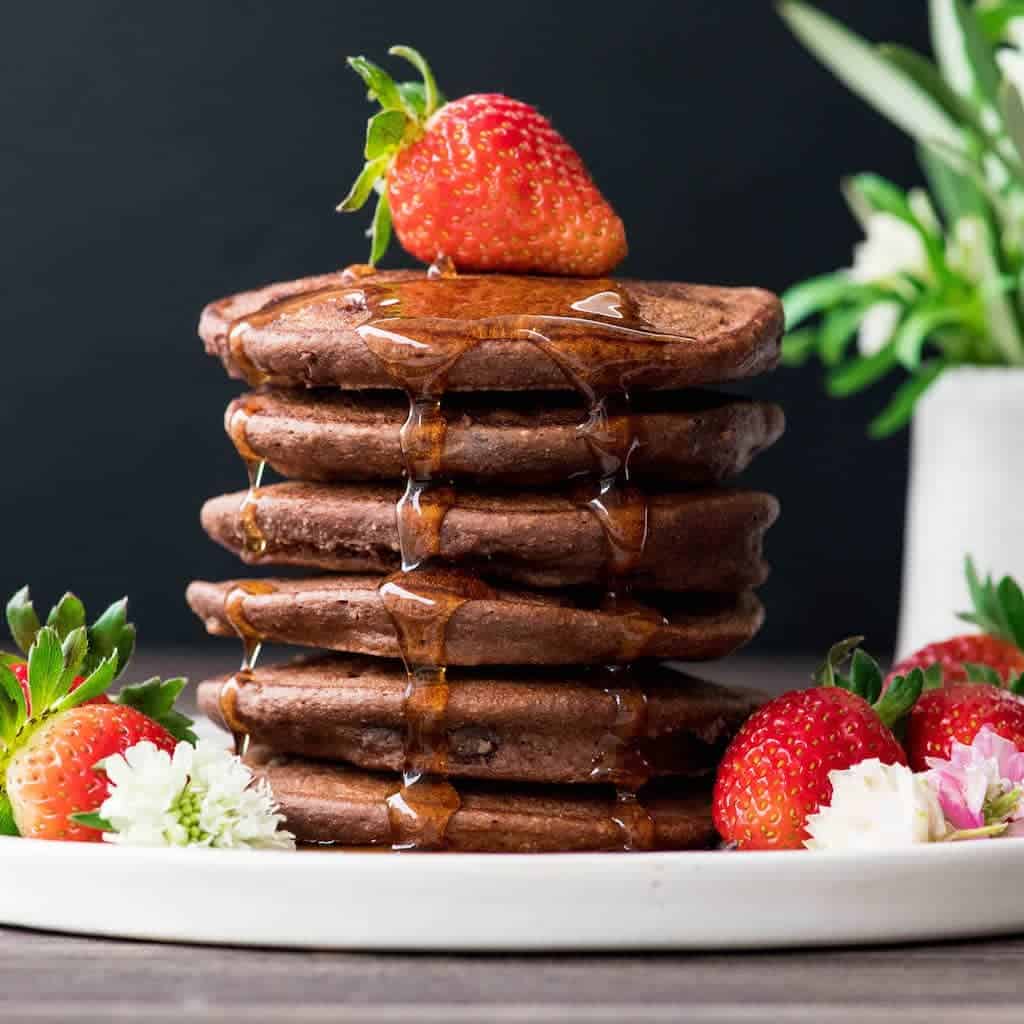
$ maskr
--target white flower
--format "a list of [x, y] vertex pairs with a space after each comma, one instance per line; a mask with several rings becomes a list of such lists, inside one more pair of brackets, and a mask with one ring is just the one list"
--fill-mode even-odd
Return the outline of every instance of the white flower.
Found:
[[809, 849], [883, 849], [941, 840], [947, 829], [937, 798], [922, 775], [915, 775], [904, 765], [885, 765], [873, 757], [845, 770], [831, 771], [829, 777], [833, 791], [831, 803], [807, 819], [806, 828], [811, 837], [803, 844]]
[[1011, 46], [999, 49], [996, 54], [996, 59], [1005, 78], [1024, 94], [1024, 46], [1024, 18], [1017, 17], [1010, 20], [1006, 28], [1006, 37]]
[[902, 272], [910, 272], [926, 277], [928, 270], [927, 256], [920, 234], [907, 222], [887, 213], [872, 211], [865, 221], [865, 238], [854, 247], [853, 265], [850, 270], [850, 277], [856, 282], [867, 283], [886, 280]]
[[874, 355], [882, 349], [892, 336], [898, 324], [902, 310], [901, 305], [895, 301], [881, 301], [871, 306], [862, 317], [858, 331], [858, 347], [860, 354], [866, 357]]
[[111, 825], [111, 831], [104, 832], [105, 841], [132, 846], [202, 846], [255, 849], [294, 848], [294, 836], [277, 827], [283, 821], [266, 780], [254, 783], [253, 776], [241, 760], [211, 741], [200, 740], [196, 747], [180, 741], [171, 756], [147, 740], [104, 760], [103, 767], [111, 783], [111, 792], [99, 810], [99, 816]]

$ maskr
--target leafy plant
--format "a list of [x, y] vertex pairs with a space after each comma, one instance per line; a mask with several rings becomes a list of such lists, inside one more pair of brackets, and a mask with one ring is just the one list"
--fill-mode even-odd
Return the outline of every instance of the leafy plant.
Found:
[[934, 60], [896, 44], [873, 45], [801, 0], [783, 0], [778, 10], [798, 38], [850, 89], [915, 140], [927, 188], [905, 190], [875, 174], [858, 174], [844, 182], [843, 193], [866, 238], [855, 250], [853, 266], [798, 283], [783, 295], [789, 332], [783, 342], [783, 360], [796, 366], [816, 354], [827, 369], [826, 388], [836, 398], [854, 394], [900, 369], [907, 375], [882, 413], [869, 425], [872, 436], [888, 436], [906, 425], [917, 401], [946, 368], [961, 364], [1024, 366], [1024, 0], [928, 0]]

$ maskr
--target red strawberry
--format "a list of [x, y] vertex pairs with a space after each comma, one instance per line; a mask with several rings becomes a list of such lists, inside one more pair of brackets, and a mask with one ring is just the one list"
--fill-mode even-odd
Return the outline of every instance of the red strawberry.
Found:
[[361, 209], [376, 186], [380, 194], [373, 224], [370, 262], [375, 264], [386, 250], [392, 224], [405, 250], [428, 264], [444, 255], [457, 269], [597, 276], [611, 272], [627, 252], [624, 224], [598, 190], [577, 153], [535, 108], [500, 94], [474, 94], [446, 104], [423, 57], [410, 47], [396, 46], [388, 52], [408, 60], [421, 72], [423, 83], [397, 83], [381, 68], [361, 57], [348, 60], [384, 109], [369, 120], [365, 151], [366, 165], [338, 210], [348, 212]]
[[106, 706], [78, 707], [59, 713], [42, 724], [10, 759], [6, 771], [6, 787], [16, 825], [22, 836], [46, 840], [101, 841], [103, 832], [71, 821], [70, 814], [96, 811], [108, 795], [109, 787], [106, 775], [93, 767], [101, 760], [146, 740], [169, 752], [173, 751], [177, 741], [167, 730], [134, 708], [117, 704]]
[[106, 781], [92, 769], [96, 762], [145, 738], [172, 749], [176, 738], [195, 742], [190, 720], [173, 710], [173, 702], [186, 684], [183, 679], [149, 681], [124, 688], [112, 699], [104, 694], [134, 647], [135, 630], [127, 621], [126, 601], [114, 603], [92, 626], [86, 627], [84, 607], [71, 593], [64, 596], [41, 627], [25, 587], [8, 602], [7, 617], [16, 642], [28, 656], [0, 654], [0, 834], [31, 834], [40, 838], [99, 839], [103, 833], [69, 821], [68, 813], [95, 811], [106, 795]]
[[919, 671], [894, 683], [880, 700], [882, 674], [876, 663], [862, 651], [854, 650], [850, 678], [839, 676], [835, 668], [852, 651], [860, 637], [833, 647], [819, 676], [821, 688], [791, 692], [771, 701], [749, 718], [729, 746], [719, 766], [713, 793], [713, 821], [722, 838], [746, 849], [800, 849], [806, 836], [805, 820], [831, 799], [830, 771], [848, 768], [864, 759], [876, 757], [885, 764], [906, 763], [906, 755], [889, 727], [911, 707], [925, 680]]
[[1024, 750], [1024, 700], [1016, 694], [984, 682], [955, 682], [938, 689], [933, 689], [923, 694], [910, 713], [907, 721], [905, 743], [910, 767], [916, 771], [926, 770], [926, 757], [949, 759], [952, 741], [970, 744], [981, 727], [986, 725]]
[[905, 674], [913, 668], [926, 669], [933, 665], [940, 665], [945, 684], [965, 682], [970, 678], [969, 666], [975, 665], [988, 667], [997, 673], [1005, 685], [1011, 683], [1014, 677], [1024, 672], [1024, 594], [1012, 578], [1006, 577], [997, 584], [989, 577], [982, 581], [978, 576], [971, 559], [967, 557], [965, 570], [974, 610], [959, 617], [981, 627], [983, 633], [965, 634], [926, 646], [901, 661], [893, 668], [889, 678]]

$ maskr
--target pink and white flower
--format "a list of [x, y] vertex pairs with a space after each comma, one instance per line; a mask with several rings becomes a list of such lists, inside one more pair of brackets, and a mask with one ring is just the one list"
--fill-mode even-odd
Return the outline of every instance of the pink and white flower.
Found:
[[990, 835], [999, 832], [1024, 833], [1024, 753], [989, 727], [983, 725], [970, 745], [953, 741], [949, 759], [926, 758], [929, 769], [924, 776], [935, 793], [947, 821], [959, 832], [970, 832], [981, 829], [991, 830]]

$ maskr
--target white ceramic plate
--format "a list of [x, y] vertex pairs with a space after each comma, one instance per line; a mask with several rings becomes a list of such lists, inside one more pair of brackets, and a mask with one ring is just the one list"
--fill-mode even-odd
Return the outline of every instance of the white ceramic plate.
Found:
[[941, 844], [881, 853], [670, 853], [526, 855], [408, 854], [314, 851], [293, 853], [144, 849], [0, 838], [0, 871], [7, 880], [0, 903], [0, 924], [78, 933], [166, 941], [360, 950], [538, 951], [543, 950], [732, 949], [868, 943], [991, 935], [1024, 930], [1024, 840], [1002, 840]]

